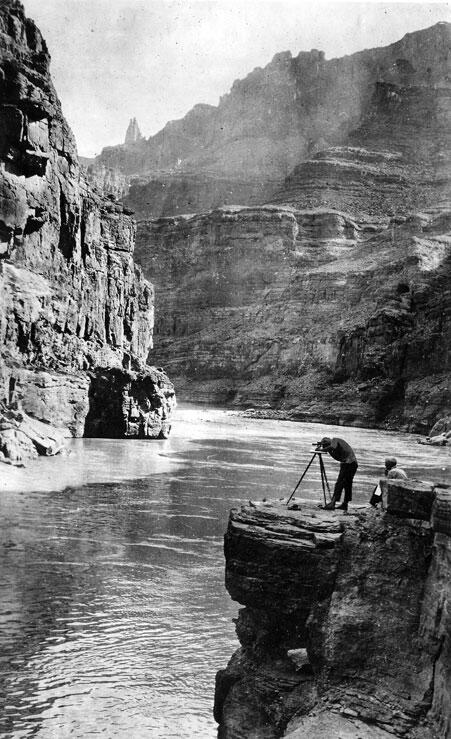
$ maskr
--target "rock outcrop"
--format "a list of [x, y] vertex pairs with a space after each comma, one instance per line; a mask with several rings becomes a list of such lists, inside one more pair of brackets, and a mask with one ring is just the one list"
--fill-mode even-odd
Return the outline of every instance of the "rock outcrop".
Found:
[[38, 455], [51, 456], [65, 452], [65, 429], [58, 429], [48, 424], [41, 422], [21, 411], [8, 408], [4, 403], [0, 402], [0, 461], [17, 466], [24, 466], [25, 461], [36, 458]]
[[420, 739], [444, 739], [451, 735], [450, 713], [451, 677], [449, 670], [451, 623], [447, 606], [450, 597], [451, 489], [407, 481], [390, 481], [387, 512], [357, 509], [348, 518], [328, 514], [303, 504], [302, 511], [289, 510], [281, 503], [259, 504], [232, 510], [225, 540], [226, 586], [233, 598], [243, 605], [235, 625], [241, 648], [217, 676], [215, 714], [221, 739], [272, 739], [279, 737], [327, 739], [338, 735], [353, 739], [387, 739], [394, 736]]
[[135, 117], [130, 120], [126, 133], [124, 143], [125, 145], [134, 144], [140, 141], [143, 137], [139, 128], [136, 118]]
[[[408, 36], [393, 46], [329, 62], [317, 58], [317, 69], [297, 83], [298, 94], [309, 114], [310, 137], [315, 133], [321, 149], [295, 167], [265, 206], [226, 207], [202, 214], [142, 221], [139, 226], [137, 258], [156, 287], [159, 302], [156, 324], [159, 343], [155, 361], [171, 369], [182, 393], [189, 398], [277, 408], [293, 418], [375, 426], [389, 425], [424, 432], [451, 408], [449, 343], [451, 303], [450, 282], [450, 124], [449, 25], [443, 24]], [[339, 100], [350, 113], [350, 122], [340, 129], [340, 145], [324, 146], [336, 138]], [[323, 97], [309, 97], [313, 77]], [[332, 137], [324, 128], [327, 123], [335, 132]], [[346, 82], [336, 82], [339, 70]]]
[[[0, 399], [19, 401], [25, 411], [41, 419], [68, 427], [74, 435], [82, 435], [89, 408], [89, 392], [93, 373], [115, 369], [130, 373], [130, 381], [135, 382], [136, 373], [146, 373], [146, 358], [152, 342], [153, 316], [153, 290], [133, 261], [135, 222], [124, 213], [123, 206], [104, 199], [89, 187], [79, 166], [74, 138], [64, 118], [49, 73], [50, 59], [45, 42], [33, 22], [25, 17], [22, 5], [15, 0], [8, 0], [0, 5], [0, 164], [1, 170], [0, 193]], [[172, 393], [172, 386], [162, 372], [153, 375]]]
[[[85, 166], [85, 170], [84, 174], [89, 185], [94, 189], [102, 196], [113, 202], [117, 200], [124, 202], [129, 190], [129, 178], [117, 170], [93, 163], [90, 163]], [[125, 207], [124, 212], [128, 214], [132, 212]]]

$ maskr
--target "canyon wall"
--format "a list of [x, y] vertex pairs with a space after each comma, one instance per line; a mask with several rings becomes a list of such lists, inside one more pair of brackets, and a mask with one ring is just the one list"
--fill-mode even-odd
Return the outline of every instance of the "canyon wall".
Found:
[[0, 5], [0, 170], [0, 383], [2, 400], [20, 405], [29, 413], [40, 419], [67, 427], [73, 434], [82, 435], [89, 408], [89, 396], [96, 384], [99, 370], [121, 370], [128, 378], [123, 384], [129, 388], [139, 373], [147, 373], [157, 387], [160, 381], [172, 400], [173, 388], [162, 372], [146, 367], [146, 358], [152, 343], [153, 317], [153, 289], [133, 260], [136, 225], [122, 206], [105, 199], [91, 189], [80, 170], [73, 136], [65, 120], [49, 74], [50, 57], [44, 40], [33, 22], [25, 17], [22, 5], [15, 0], [9, 0]]
[[225, 669], [217, 674], [215, 712], [221, 739], [273, 739], [280, 737], [319, 739], [341, 736], [351, 739], [388, 739], [393, 736], [414, 739], [445, 739], [450, 736], [451, 678], [449, 667], [451, 625], [447, 605], [450, 595], [450, 531], [451, 490], [413, 481], [394, 481], [389, 487], [387, 512], [362, 509], [347, 517], [327, 513], [305, 504], [301, 510], [288, 510], [283, 504], [268, 502], [232, 510], [225, 540], [226, 586], [232, 598], [243, 605], [236, 621], [236, 632], [241, 645]]
[[[129, 144], [105, 148], [96, 160], [98, 164], [115, 169], [132, 178], [133, 188], [127, 200], [127, 206], [148, 217], [197, 212], [228, 204], [254, 205], [258, 187], [264, 190], [260, 203], [270, 198], [265, 189], [269, 183], [279, 183], [299, 164], [317, 151], [347, 143], [349, 134], [359, 126], [374, 94], [374, 88], [379, 82], [388, 89], [389, 103], [396, 107], [400, 90], [411, 91], [414, 106], [416, 89], [430, 90], [433, 98], [435, 90], [449, 88], [449, 25], [444, 23], [408, 35], [388, 47], [366, 50], [337, 59], [327, 60], [321, 51], [300, 52], [295, 58], [288, 52], [278, 53], [265, 68], [256, 68], [242, 80], [236, 80], [229, 93], [221, 98], [218, 106], [196, 105], [182, 120], [171, 121], [156, 135]], [[167, 190], [163, 208], [146, 196], [155, 192], [158, 186]], [[174, 201], [171, 206], [170, 185], [174, 181]], [[180, 180], [185, 182], [183, 200], [180, 189]], [[227, 191], [223, 186], [224, 179], [230, 183]], [[218, 202], [217, 191], [221, 191], [222, 202]], [[201, 184], [206, 180], [210, 183], [210, 189]]]
[[[225, 207], [197, 215], [160, 218], [139, 222], [136, 257], [156, 287], [158, 349], [152, 356], [172, 373], [183, 396], [193, 399], [279, 409], [292, 418], [425, 431], [451, 408], [449, 347], [451, 306], [450, 279], [450, 26], [441, 24], [409, 36], [391, 47], [331, 62], [330, 70], [352, 69], [361, 86], [352, 130], [347, 130], [343, 145], [323, 148], [296, 166], [265, 205], [249, 207]], [[322, 126], [327, 106], [337, 105], [336, 89], [322, 88], [324, 97], [311, 103]], [[346, 76], [348, 98], [354, 89]], [[372, 79], [377, 58], [377, 80]], [[318, 63], [318, 86], [322, 79]]]
[[278, 408], [291, 418], [371, 426], [389, 425], [425, 432], [450, 406], [450, 294], [449, 214], [439, 209], [389, 221], [382, 227], [357, 222], [345, 214], [329, 210], [302, 211], [267, 206], [254, 208], [219, 209], [208, 214], [151, 221], [142, 226], [137, 240], [137, 257], [156, 286], [157, 303], [156, 322], [157, 349], [152, 356], [171, 373], [182, 396], [201, 401], [234, 403], [244, 406]]

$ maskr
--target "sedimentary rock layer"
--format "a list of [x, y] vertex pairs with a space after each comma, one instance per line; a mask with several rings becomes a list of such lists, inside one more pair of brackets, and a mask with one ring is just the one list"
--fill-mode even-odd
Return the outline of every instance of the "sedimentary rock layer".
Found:
[[[226, 585], [232, 597], [244, 606], [235, 626], [241, 647], [217, 678], [215, 713], [222, 739], [291, 737], [295, 739], [328, 739], [341, 733], [351, 739], [387, 739], [394, 736], [428, 739], [449, 736], [451, 679], [448, 666], [451, 626], [445, 603], [449, 599], [450, 565], [449, 513], [451, 492], [443, 488], [429, 488], [430, 515], [426, 522], [422, 506], [419, 519], [416, 492], [412, 495], [406, 484], [403, 493], [389, 488], [387, 513], [370, 510], [355, 511], [352, 516], [339, 517], [304, 506], [302, 511], [288, 511], [282, 503], [257, 504], [232, 511], [225, 540]], [[414, 488], [419, 492], [422, 483], [415, 483]]]
[[[156, 329], [159, 339], [156, 361], [170, 368], [182, 393], [189, 398], [277, 408], [296, 418], [371, 425], [391, 425], [424, 432], [450, 409], [450, 220], [451, 93], [449, 67], [450, 25], [442, 24], [406, 37], [391, 47], [328, 62], [307, 54], [309, 73], [296, 81], [303, 124], [317, 140], [316, 153], [297, 165], [265, 206], [222, 208], [204, 214], [143, 221], [139, 224], [137, 258], [156, 287], [158, 299]], [[283, 98], [284, 78], [294, 61], [284, 56], [264, 71], [265, 86], [274, 84]], [[353, 121], [340, 128], [340, 145], [327, 147], [325, 126], [337, 127], [339, 99]], [[249, 76], [246, 89], [264, 98], [268, 89], [255, 86], [260, 73]], [[225, 105], [230, 107], [241, 89], [239, 84]], [[269, 69], [278, 69], [274, 81]], [[280, 116], [289, 115], [282, 104]], [[344, 73], [345, 83], [335, 76]]]
[[[279, 184], [276, 180], [264, 180], [260, 178], [235, 178], [216, 176], [205, 172], [193, 173], [186, 172], [178, 175], [174, 173], [155, 173], [151, 176], [130, 177], [126, 178], [117, 170], [110, 169], [109, 172], [116, 173], [116, 177], [127, 179], [130, 183], [122, 199], [125, 206], [132, 209], [137, 220], [200, 212], [204, 210], [230, 204], [259, 204], [269, 199]], [[96, 162], [89, 170], [97, 182], [104, 168]]]
[[150, 355], [176, 378], [180, 393], [192, 399], [221, 402], [228, 401], [255, 407], [265, 404], [286, 410], [293, 418], [374, 425], [403, 425], [411, 429], [427, 430], [449, 404], [449, 349], [451, 305], [449, 216], [439, 208], [418, 215], [379, 220], [378, 224], [329, 209], [300, 210], [267, 206], [251, 208], [223, 208], [204, 215], [153, 220], [141, 225], [137, 242], [137, 257], [157, 291], [156, 333], [159, 347]]
[[89, 187], [80, 171], [74, 139], [64, 117], [49, 74], [50, 59], [45, 42], [35, 24], [25, 17], [22, 5], [14, 0], [8, 0], [0, 5], [0, 153], [1, 169], [0, 192], [0, 378], [2, 398], [15, 403], [21, 400], [24, 409], [40, 418], [69, 427], [73, 433], [82, 434], [88, 409], [89, 373], [100, 367], [143, 372], [147, 354], [152, 342], [153, 314], [153, 290], [133, 261], [135, 222], [124, 213], [123, 207], [101, 197]]
[[[150, 183], [162, 172], [166, 172], [165, 184], [174, 176], [174, 188], [166, 185], [167, 197], [153, 203], [149, 198], [147, 216], [173, 215], [180, 212], [180, 180], [186, 175], [209, 175], [213, 187], [199, 189], [197, 179], [185, 179], [185, 202], [197, 201], [196, 210], [210, 209], [218, 204], [217, 195], [224, 179], [237, 183], [233, 189], [241, 192], [241, 200], [224, 199], [220, 204], [254, 204], [255, 180], [264, 185], [275, 180], [282, 181], [297, 165], [316, 152], [332, 146], [347, 144], [349, 135], [362, 124], [363, 117], [371, 123], [371, 109], [377, 97], [389, 116], [379, 132], [381, 142], [392, 133], [390, 126], [402, 114], [407, 128], [413, 118], [423, 117], [426, 126], [436, 105], [446, 99], [449, 86], [449, 24], [444, 23], [408, 35], [388, 47], [367, 50], [337, 59], [326, 60], [323, 51], [300, 52], [295, 58], [288, 52], [278, 53], [266, 67], [254, 69], [247, 77], [234, 83], [230, 92], [222, 97], [218, 106], [196, 105], [183, 119], [170, 122], [156, 135], [137, 143], [105, 148], [97, 160], [99, 164], [116, 169], [127, 175], [142, 175], [128, 202], [129, 206], [144, 213], [145, 193], [156, 189]], [[164, 205], [164, 210], [156, 212], [158, 201]], [[427, 100], [423, 94], [426, 89], [430, 94]], [[193, 208], [187, 207], [185, 212], [193, 212]]]

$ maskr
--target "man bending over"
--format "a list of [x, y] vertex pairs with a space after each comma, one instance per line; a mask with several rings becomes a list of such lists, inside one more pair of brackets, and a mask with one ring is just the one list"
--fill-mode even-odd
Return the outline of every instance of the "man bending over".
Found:
[[356, 456], [351, 446], [345, 440], [335, 437], [334, 438], [324, 437], [317, 446], [316, 450], [326, 452], [336, 460], [340, 462], [340, 471], [334, 489], [334, 493], [331, 501], [325, 505], [325, 510], [331, 510], [335, 509], [336, 505], [340, 500], [342, 491], [344, 490], [344, 499], [342, 504], [336, 507], [346, 512], [348, 509], [348, 505], [352, 498], [352, 486], [354, 477], [358, 467]]

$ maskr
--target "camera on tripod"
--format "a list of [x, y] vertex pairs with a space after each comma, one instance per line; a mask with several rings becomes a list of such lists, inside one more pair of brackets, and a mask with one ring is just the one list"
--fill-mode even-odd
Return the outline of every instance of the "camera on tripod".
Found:
[[311, 458], [296, 486], [286, 502], [287, 507], [296, 492], [316, 456], [318, 458], [320, 469], [321, 481], [324, 503], [325, 507], [327, 503], [326, 494], [326, 489], [330, 502], [331, 498], [330, 489], [322, 456], [327, 451], [322, 446], [322, 442], [312, 442], [312, 444], [315, 448], [313, 451]]

